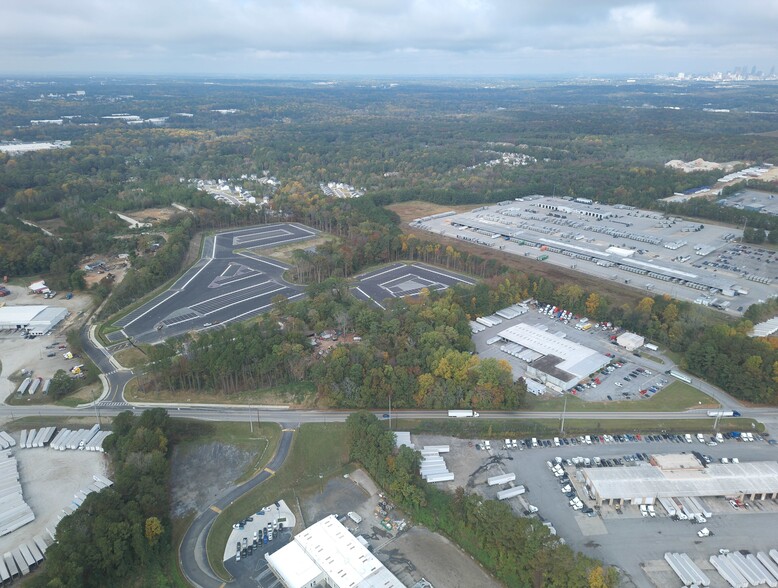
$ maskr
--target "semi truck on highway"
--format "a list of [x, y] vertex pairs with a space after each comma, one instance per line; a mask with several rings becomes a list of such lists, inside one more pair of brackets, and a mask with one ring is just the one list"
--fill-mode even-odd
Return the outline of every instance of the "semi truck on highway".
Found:
[[708, 410], [706, 414], [710, 417], [739, 417], [742, 415], [738, 411], [730, 410]]
[[480, 414], [472, 410], [448, 410], [448, 416], [457, 418], [474, 417], [478, 417]]

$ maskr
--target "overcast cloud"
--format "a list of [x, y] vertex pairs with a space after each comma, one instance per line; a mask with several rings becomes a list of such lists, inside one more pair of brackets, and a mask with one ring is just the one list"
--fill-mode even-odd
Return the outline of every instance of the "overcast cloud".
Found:
[[679, 0], [644, 2], [590, 0], [239, 0], [2, 0], [0, 31], [0, 73], [110, 73], [264, 75], [502, 75], [706, 72], [729, 70], [746, 65], [767, 71], [778, 62], [778, 2], [773, 0]]

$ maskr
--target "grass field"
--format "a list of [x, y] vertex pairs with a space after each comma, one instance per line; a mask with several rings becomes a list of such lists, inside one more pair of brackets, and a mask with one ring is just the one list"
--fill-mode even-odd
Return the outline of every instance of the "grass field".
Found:
[[292, 509], [296, 507], [298, 494], [303, 494], [320, 485], [324, 479], [345, 473], [348, 462], [348, 450], [346, 440], [346, 429], [344, 424], [317, 424], [303, 424], [295, 434], [289, 456], [281, 469], [265, 482], [234, 502], [217, 517], [207, 537], [206, 546], [209, 562], [216, 573], [224, 579], [228, 579], [229, 575], [223, 565], [222, 558], [227, 540], [232, 530], [232, 524], [256, 512], [260, 508], [280, 499], [285, 499]]
[[[623, 412], [654, 412], [658, 411], [675, 412], [693, 408], [716, 408], [720, 405], [709, 396], [682, 381], [675, 381], [648, 399], [642, 400], [609, 401], [605, 402], [590, 402], [582, 400], [576, 396], [568, 395], [566, 410], [570, 412], [606, 411]], [[533, 396], [529, 400], [529, 409], [540, 411], [562, 411], [564, 406], [564, 397], [557, 397], [543, 400]]]
[[142, 350], [135, 347], [128, 347], [113, 354], [114, 358], [123, 366], [129, 368], [136, 368], [145, 365], [147, 361], [147, 356]]
[[[438, 434], [449, 435], [460, 438], [487, 439], [539, 437], [546, 438], [560, 435], [561, 419], [525, 419], [503, 420], [481, 419], [433, 419], [427, 420], [405, 419], [396, 419], [394, 428], [420, 434]], [[632, 419], [570, 419], [565, 421], [564, 435], [640, 433], [661, 433], [665, 432], [686, 433], [713, 433], [714, 419], [685, 419], [681, 420], [643, 419], [638, 418]], [[760, 433], [764, 431], [764, 425], [748, 418], [728, 418], [720, 420], [718, 430], [722, 432], [733, 431], [754, 431]]]

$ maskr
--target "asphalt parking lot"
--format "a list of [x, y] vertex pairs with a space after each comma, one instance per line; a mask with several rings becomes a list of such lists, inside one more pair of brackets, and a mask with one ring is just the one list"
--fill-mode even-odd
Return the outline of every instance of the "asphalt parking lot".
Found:
[[[657, 391], [674, 380], [665, 375], [662, 364], [655, 362], [642, 355], [638, 357], [611, 342], [610, 337], [616, 334], [612, 331], [592, 329], [586, 331], [576, 330], [575, 325], [578, 321], [572, 319], [568, 324], [539, 313], [536, 308], [530, 307], [530, 311], [516, 318], [503, 320], [502, 324], [488, 328], [472, 336], [479, 357], [490, 357], [507, 361], [512, 366], [515, 379], [522, 376], [526, 373], [526, 362], [500, 350], [504, 341], [491, 344], [486, 343], [503, 330], [520, 323], [546, 327], [550, 333], [558, 333], [565, 338], [610, 356], [612, 364], [621, 363], [623, 367], [614, 367], [609, 374], [596, 374], [601, 383], [573, 393], [587, 401], [632, 400], [651, 397], [655, 392], [649, 391], [653, 386]], [[641, 395], [640, 390], [648, 391]]]
[[129, 338], [136, 342], [153, 343], [188, 332], [216, 327], [220, 324], [246, 319], [266, 311], [272, 306], [272, 299], [279, 295], [292, 299], [303, 295], [303, 288], [286, 282], [282, 274], [290, 267], [260, 255], [254, 250], [306, 240], [316, 235], [315, 231], [302, 225], [286, 223], [260, 226], [219, 233], [205, 239], [202, 257], [166, 291], [123, 317], [114, 324], [122, 330], [107, 335], [110, 340], [117, 341]]
[[241, 588], [276, 588], [282, 586], [280, 582], [269, 568], [265, 559], [265, 554], [275, 552], [292, 540], [292, 531], [285, 529], [271, 541], [266, 544], [259, 544], [252, 554], [241, 558], [240, 562], [232, 558], [224, 562], [224, 566], [233, 578], [229, 585]]
[[419, 263], [408, 264], [402, 263], [397, 263], [354, 277], [359, 281], [358, 285], [351, 288], [352, 295], [362, 300], [371, 301], [383, 309], [382, 303], [385, 299], [417, 295], [425, 288], [430, 291], [437, 291], [444, 290], [456, 284], [475, 285], [475, 280], [457, 273]]
[[[657, 518], [643, 518], [637, 506], [624, 506], [622, 515], [609, 507], [603, 507], [602, 513], [590, 517], [572, 509], [561, 490], [562, 486], [548, 468], [547, 462], [559, 457], [565, 460], [580, 457], [621, 458], [629, 467], [635, 464], [624, 459], [639, 452], [648, 454], [689, 452], [697, 451], [715, 460], [735, 457], [742, 461], [775, 461], [778, 457], [778, 447], [763, 441], [750, 443], [727, 440], [713, 447], [696, 441], [691, 443], [668, 441], [650, 442], [644, 439], [640, 441], [565, 445], [546, 447], [505, 450], [503, 441], [491, 440], [491, 452], [476, 450], [486, 464], [495, 455], [505, 456], [500, 467], [490, 469], [489, 474], [516, 473], [515, 485], [525, 485], [527, 493], [508, 501], [518, 514], [522, 514], [529, 504], [537, 507], [539, 516], [550, 523], [572, 548], [621, 568], [635, 586], [675, 585], [677, 577], [666, 575], [667, 567], [662, 560], [666, 551], [685, 552], [704, 569], [708, 557], [722, 549], [746, 549], [754, 552], [778, 548], [774, 528], [778, 521], [778, 502], [772, 500], [755, 502], [747, 509], [734, 510], [724, 498], [704, 499], [714, 514], [705, 524], [714, 534], [701, 540], [696, 533], [703, 525], [671, 520], [660, 505], [656, 506]], [[571, 481], [582, 501], [591, 506], [591, 502], [575, 479], [575, 467], [566, 466]], [[488, 487], [482, 482], [475, 485], [476, 491], [493, 499], [500, 486]], [[652, 569], [651, 578], [643, 571]]]

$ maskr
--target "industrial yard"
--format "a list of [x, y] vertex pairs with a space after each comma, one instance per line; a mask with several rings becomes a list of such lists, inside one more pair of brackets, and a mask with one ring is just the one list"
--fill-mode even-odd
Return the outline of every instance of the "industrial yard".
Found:
[[[5, 580], [18, 575], [25, 575], [45, 557], [45, 550], [54, 540], [56, 527], [62, 517], [78, 508], [88, 494], [109, 487], [112, 483], [107, 477], [108, 461], [102, 451], [102, 444], [109, 433], [96, 427], [70, 430], [45, 427], [37, 429], [23, 429], [15, 433], [0, 432], [0, 458], [2, 462], [2, 496], [0, 500], [0, 554], [5, 554], [0, 563], [0, 579]], [[59, 441], [67, 438], [74, 440], [59, 446]], [[27, 549], [34, 558], [30, 562]]]
[[771, 283], [778, 278], [774, 251], [741, 243], [742, 229], [669, 216], [624, 205], [605, 205], [585, 199], [530, 196], [483, 207], [464, 213], [446, 212], [414, 220], [411, 227], [550, 263], [622, 283], [649, 293], [663, 293], [738, 314], [751, 304], [764, 300], [775, 294]]
[[[770, 557], [770, 551], [778, 548], [772, 529], [778, 519], [778, 503], [774, 493], [763, 496], [740, 492], [725, 496], [638, 500], [633, 496], [617, 505], [598, 505], [585, 488], [586, 473], [634, 478], [641, 472], [650, 470], [649, 459], [669, 470], [667, 475], [673, 478], [672, 467], [678, 460], [695, 461], [697, 474], [687, 472], [687, 476], [705, 476], [707, 471], [719, 471], [722, 487], [726, 484], [727, 468], [751, 472], [761, 483], [778, 487], [773, 471], [777, 466], [778, 449], [757, 436], [751, 442], [729, 435], [716, 442], [706, 435], [701, 443], [697, 437], [631, 434], [627, 435], [595, 435], [550, 439], [466, 440], [430, 435], [412, 435], [411, 440], [424, 455], [430, 448], [448, 450], [440, 454], [453, 477], [436, 483], [450, 492], [460, 486], [489, 498], [506, 500], [518, 516], [535, 517], [573, 548], [617, 566], [628, 575], [632, 585], [645, 588], [683, 585], [665, 553], [685, 553], [710, 580], [710, 586], [722, 588], [729, 585], [715, 567], [722, 552], [745, 550]], [[647, 496], [657, 489], [647, 482], [644, 489]], [[683, 486], [675, 486], [675, 492], [683, 493]]]

